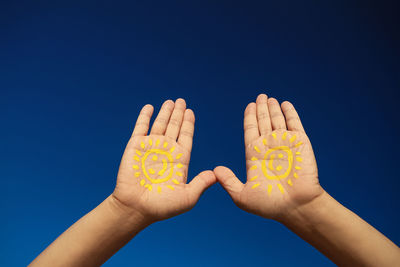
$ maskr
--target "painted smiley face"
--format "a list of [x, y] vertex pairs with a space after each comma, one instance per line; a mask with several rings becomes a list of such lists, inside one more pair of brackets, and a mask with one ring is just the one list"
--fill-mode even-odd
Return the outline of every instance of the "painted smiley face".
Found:
[[289, 147], [285, 146], [281, 146], [270, 149], [265, 153], [264, 158], [261, 163], [262, 170], [266, 178], [272, 180], [278, 180], [286, 178], [290, 173], [292, 169], [293, 163], [293, 154]]

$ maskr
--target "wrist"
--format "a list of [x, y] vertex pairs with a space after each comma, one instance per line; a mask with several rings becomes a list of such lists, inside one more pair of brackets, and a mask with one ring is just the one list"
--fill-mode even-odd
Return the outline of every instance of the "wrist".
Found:
[[154, 222], [154, 221], [149, 218], [143, 214], [139, 211], [122, 203], [119, 199], [114, 196], [112, 193], [105, 201], [110, 209], [111, 213], [121, 221], [120, 227], [122, 227], [131, 232], [138, 232], [142, 230]]

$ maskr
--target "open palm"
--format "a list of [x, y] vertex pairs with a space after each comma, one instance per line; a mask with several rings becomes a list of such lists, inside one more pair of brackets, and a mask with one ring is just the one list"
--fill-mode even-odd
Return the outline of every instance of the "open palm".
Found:
[[238, 206], [250, 212], [269, 218], [276, 218], [301, 205], [309, 202], [322, 193], [322, 189], [319, 185], [317, 167], [311, 144], [304, 130], [297, 113], [291, 103], [283, 102], [282, 109], [274, 98], [267, 99], [267, 95], [260, 95], [255, 103], [250, 103], [246, 109], [244, 122], [246, 151], [247, 183], [243, 184], [227, 167], [217, 167], [214, 171], [218, 179], [231, 196]]
[[146, 105], [142, 110], [138, 118], [133, 134], [126, 147], [119, 169], [117, 183], [113, 196], [126, 206], [133, 208], [143, 214], [156, 220], [161, 220], [185, 212], [194, 206], [203, 191], [216, 181], [213, 172], [209, 171], [202, 172], [188, 184], [186, 183], [194, 130], [194, 114], [190, 109], [186, 109], [186, 102], [182, 99], [178, 99], [175, 103], [169, 100], [164, 103], [154, 123], [149, 136], [147, 134], [153, 109], [152, 105]]

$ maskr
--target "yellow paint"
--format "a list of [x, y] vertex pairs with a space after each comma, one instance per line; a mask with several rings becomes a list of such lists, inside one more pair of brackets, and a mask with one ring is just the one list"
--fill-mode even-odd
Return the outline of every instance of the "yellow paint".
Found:
[[275, 140], [277, 137], [276, 133], [274, 132], [273, 131], [272, 135]]
[[154, 174], [156, 172], [151, 168], [149, 168], [149, 172], [150, 174]]
[[303, 169], [299, 166], [295, 166], [295, 169], [299, 170]]
[[176, 174], [178, 176], [182, 177], [184, 175], [182, 173], [177, 171]]
[[172, 182], [178, 185], [179, 184], [181, 184], [175, 179], [173, 179]]
[[136, 172], [135, 175], [137, 177], [139, 177], [141, 173], [140, 172]]
[[302, 142], [300, 142], [296, 144], [295, 147], [298, 147], [304, 143]]
[[139, 169], [139, 166], [137, 165], [133, 165], [133, 169]]
[[[290, 174], [293, 164], [293, 154], [289, 147], [285, 146], [280, 146], [268, 150], [265, 154], [263, 159], [261, 162], [261, 168], [264, 175], [267, 179], [274, 180], [279, 180], [285, 178]], [[286, 171], [283, 174], [279, 175], [270, 175], [267, 170], [267, 160], [268, 162], [268, 167], [270, 170], [274, 170], [273, 165], [273, 161], [275, 157], [276, 154], [272, 153], [276, 151], [280, 151], [283, 152], [287, 154], [287, 158], [288, 164]]]
[[272, 190], [272, 185], [268, 185], [267, 191], [269, 195], [271, 194]]
[[164, 142], [163, 146], [165, 149], [168, 145], [168, 143], [166, 142]]
[[253, 189], [257, 188], [257, 187], [261, 184], [257, 183], [253, 185], [252, 188]]
[[[147, 150], [141, 160], [143, 173], [148, 180], [155, 184], [164, 182], [168, 180], [172, 177], [174, 167], [172, 155], [168, 152], [163, 150], [157, 149], [149, 149], [151, 150]], [[169, 172], [167, 176], [163, 178], [154, 178], [154, 179], [150, 177], [147, 171], [145, 164], [147, 158], [148, 156], [154, 154], [163, 155], [168, 159], [169, 163]], [[167, 160], [163, 159], [163, 169], [158, 173], [162, 175], [163, 175], [166, 170], [168, 166]], [[149, 172], [152, 173], [152, 169], [149, 169]]]
[[176, 159], [177, 159], [181, 158], [183, 154], [182, 153], [178, 153], [180, 154], [177, 154]]
[[156, 161], [158, 158], [155, 154], [152, 158], [153, 161]]
[[267, 145], [267, 140], [265, 139], [263, 139], [263, 144], [266, 145]]
[[161, 177], [165, 172], [167, 168], [168, 165], [166, 160], [164, 159], [162, 159], [163, 167], [158, 173]]
[[292, 175], [296, 178], [298, 178], [299, 177], [297, 173], [295, 173]]
[[170, 150], [171, 154], [175, 149], [174, 145]]
[[283, 158], [283, 154], [281, 152], [278, 156], [279, 158]]
[[159, 185], [157, 188], [157, 192], [160, 193], [161, 193], [161, 187]]
[[287, 132], [284, 132], [282, 136], [282, 140], [285, 140], [287, 135]]
[[287, 183], [291, 186], [293, 186], [293, 184], [291, 180], [292, 179], [288, 179]]
[[147, 188], [151, 185], [147, 184], [146, 183], [145, 188]]
[[298, 151], [294, 154], [298, 155], [302, 154]]
[[296, 135], [293, 135], [290, 139], [290, 141], [291, 143], [295, 141], [296, 137]]
[[145, 147], [145, 146], [144, 142], [141, 142], [141, 145], [140, 145], [143, 150]]
[[278, 171], [282, 170], [283, 167], [280, 165], [279, 164], [276, 168], [277, 172]]
[[160, 142], [159, 138], [158, 140], [157, 138], [155, 145], [156, 146], [158, 146]]
[[249, 170], [252, 170], [257, 169], [257, 165], [254, 165], [250, 167]]
[[148, 188], [149, 191], [152, 191], [152, 185], [149, 185]]
[[275, 170], [273, 166], [273, 161], [275, 157], [275, 154], [272, 154], [269, 161], [268, 166], [269, 169], [273, 171]]
[[300, 162], [302, 162], [304, 160], [300, 157], [296, 157], [296, 160]]
[[279, 189], [282, 194], [284, 193], [284, 189], [282, 185], [279, 183], [277, 185]]
[[251, 178], [250, 177], [250, 181], [252, 181], [256, 180], [258, 176], [257, 175]]
[[137, 149], [136, 148], [136, 153], [141, 156], [143, 154]]
[[254, 148], [258, 153], [262, 152], [260, 150], [257, 146], [254, 146]]
[[153, 143], [151, 138], [150, 137], [148, 141], [150, 146], [152, 146]]
[[253, 156], [251, 159], [253, 161], [259, 160], [257, 158]]
[[184, 166], [180, 163], [179, 163], [175, 166], [178, 168], [182, 168]]
[[139, 157], [135, 155], [134, 158], [134, 160], [138, 161], [139, 162], [140, 162], [140, 158]]
[[166, 187], [172, 190], [174, 190], [174, 187], [170, 185], [166, 185]]
[[143, 186], [144, 186], [145, 182], [145, 180], [143, 178], [140, 182], [140, 185]]

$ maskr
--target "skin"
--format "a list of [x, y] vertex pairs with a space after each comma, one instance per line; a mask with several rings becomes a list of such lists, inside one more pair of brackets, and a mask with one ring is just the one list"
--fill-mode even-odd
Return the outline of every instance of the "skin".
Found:
[[[187, 172], [191, 153], [195, 119], [193, 111], [187, 108], [184, 99], [178, 99], [174, 102], [169, 100], [164, 103], [148, 135], [149, 124], [154, 108], [150, 105], [144, 106], [137, 120], [132, 136], [127, 145], [120, 164], [116, 185], [114, 192], [97, 207], [74, 224], [61, 235], [28, 266], [100, 266], [139, 232], [154, 222], [169, 218], [190, 210], [196, 203], [203, 192], [210, 186], [215, 183], [216, 179], [212, 171], [204, 171], [187, 183]], [[162, 176], [157, 173], [164, 166], [150, 157], [145, 161], [147, 171], [154, 168], [155, 172], [149, 176], [155, 181], [163, 178], [173, 169], [173, 174], [169, 180], [161, 183], [152, 184], [152, 190], [141, 185], [140, 181], [145, 180], [147, 184], [151, 184], [149, 179], [145, 176], [141, 165], [139, 164], [140, 175], [136, 175], [138, 169], [133, 169], [133, 165], [139, 165], [134, 155], [138, 156], [137, 151], [144, 155], [150, 149], [164, 149], [163, 145], [166, 141], [168, 145], [164, 148], [170, 150], [173, 146], [172, 159], [173, 168], [168, 163], [166, 170]], [[182, 154], [180, 158], [176, 159], [177, 154]], [[171, 179], [175, 179], [179, 184], [174, 183]], [[171, 190], [167, 185], [175, 187]], [[157, 146], [156, 140], [161, 140]], [[162, 159], [164, 155], [157, 155]], [[142, 142], [146, 145], [143, 149]], [[148, 143], [151, 138], [152, 144]], [[181, 174], [177, 174], [177, 169]]]
[[[245, 110], [244, 121], [244, 129], [246, 152], [247, 181], [244, 185], [229, 168], [219, 166], [213, 170], [220, 183], [231, 196], [235, 204], [244, 210], [266, 218], [279, 221], [312, 245], [338, 265], [343, 266], [397, 266], [400, 261], [400, 249], [383, 235], [359, 217], [332, 198], [319, 184], [317, 166], [311, 144], [305, 132], [299, 117], [293, 105], [286, 101], [280, 105], [276, 99], [268, 98], [264, 93], [257, 97], [256, 103], [250, 103]], [[268, 166], [269, 155], [264, 172], [262, 167], [264, 156], [271, 148], [287, 146], [293, 153], [293, 166], [298, 166], [302, 169], [291, 168], [287, 176], [277, 179], [276, 175], [281, 175], [288, 169], [290, 157], [283, 153], [281, 159], [278, 152], [270, 152], [276, 155], [271, 167]], [[297, 136], [294, 142], [289, 142], [293, 136]], [[302, 161], [296, 161], [297, 156], [301, 157]], [[286, 131], [286, 137], [283, 141], [282, 136]], [[282, 191], [278, 186], [278, 182], [282, 186]], [[268, 192], [269, 185], [273, 189]], [[276, 168], [280, 165], [282, 169]]]

